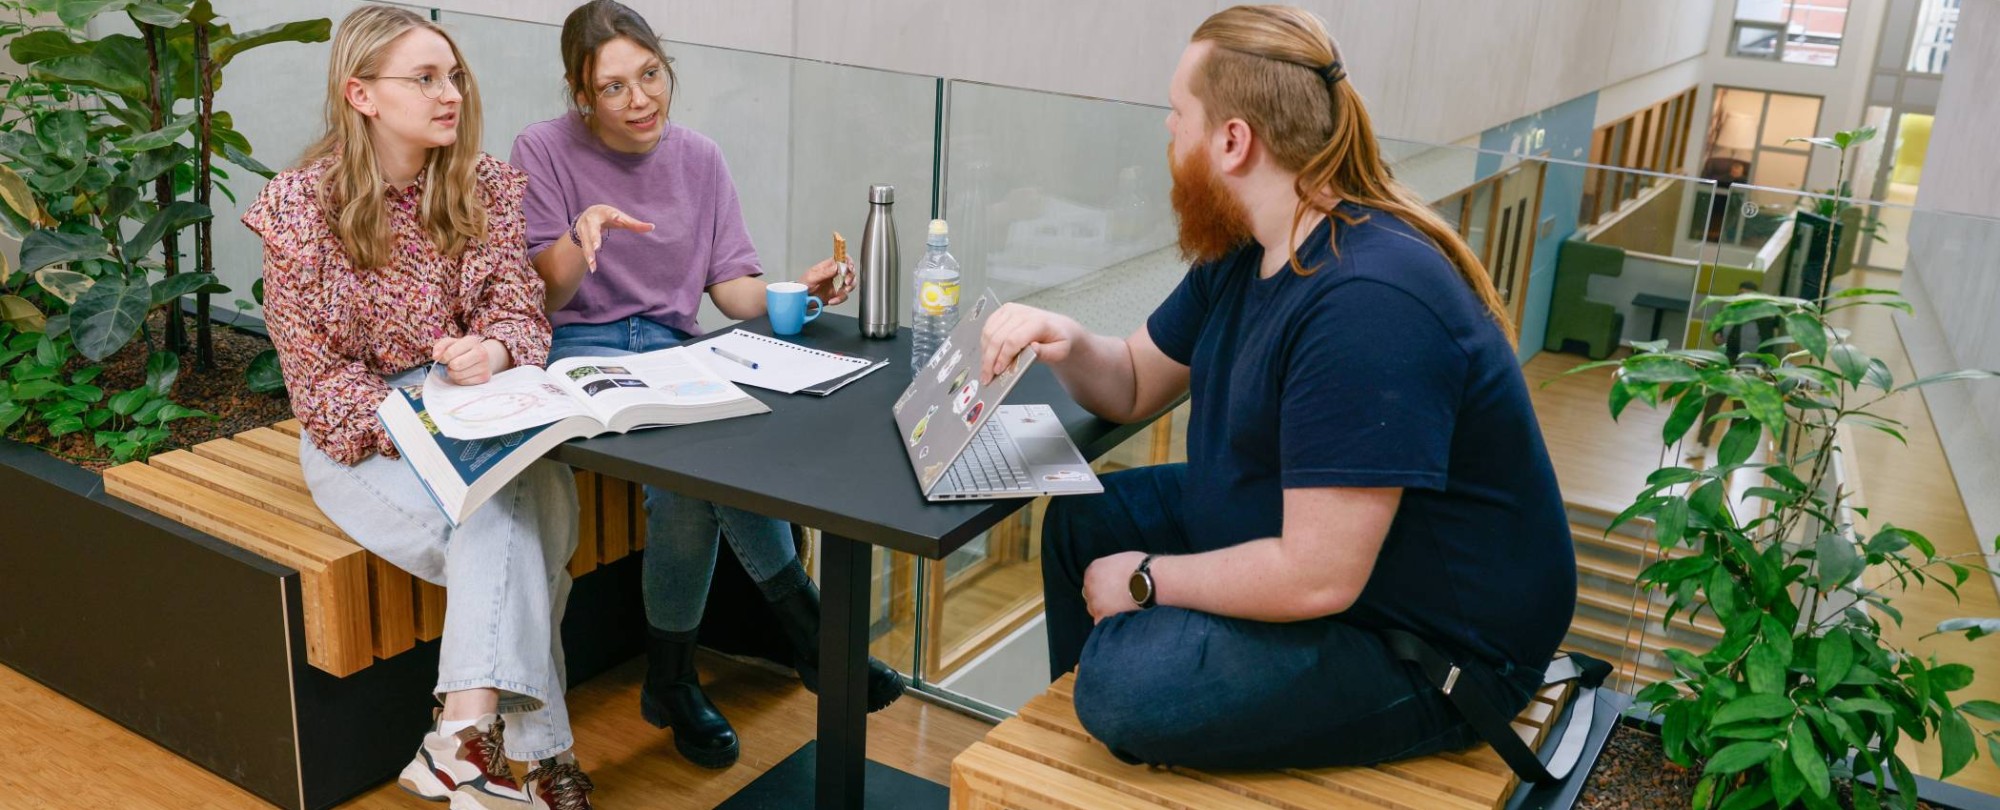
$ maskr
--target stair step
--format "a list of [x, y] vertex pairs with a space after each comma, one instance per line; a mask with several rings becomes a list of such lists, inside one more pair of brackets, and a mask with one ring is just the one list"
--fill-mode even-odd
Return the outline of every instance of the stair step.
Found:
[[1641, 568], [1637, 566], [1601, 559], [1585, 557], [1578, 557], [1575, 563], [1580, 574], [1590, 574], [1621, 583], [1636, 585]]
[[[1642, 600], [1635, 603], [1633, 594], [1615, 592], [1592, 586], [1585, 585], [1578, 588], [1578, 605], [1594, 608], [1622, 617], [1643, 614], [1651, 629], [1659, 629], [1658, 617], [1664, 615], [1665, 605]], [[1673, 631], [1687, 632], [1719, 640], [1724, 633], [1724, 629], [1706, 617], [1700, 618], [1691, 623], [1686, 619], [1687, 612], [1676, 613], [1672, 626]]]

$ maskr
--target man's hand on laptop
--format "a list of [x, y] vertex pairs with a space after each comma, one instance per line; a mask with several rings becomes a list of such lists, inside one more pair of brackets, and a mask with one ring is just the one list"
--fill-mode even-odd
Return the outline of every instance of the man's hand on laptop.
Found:
[[1057, 365], [1067, 358], [1074, 342], [1088, 335], [1085, 329], [1073, 319], [1029, 306], [1010, 303], [1001, 306], [987, 322], [982, 331], [981, 385], [986, 384], [1012, 366], [1018, 354], [1031, 346], [1037, 350], [1038, 360]]

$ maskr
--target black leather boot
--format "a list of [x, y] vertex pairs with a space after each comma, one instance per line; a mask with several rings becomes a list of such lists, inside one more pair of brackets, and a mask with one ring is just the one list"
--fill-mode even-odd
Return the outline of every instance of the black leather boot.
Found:
[[670, 633], [650, 627], [647, 649], [648, 669], [641, 696], [642, 717], [656, 727], [672, 729], [675, 747], [688, 760], [700, 766], [713, 769], [727, 768], [738, 760], [739, 751], [738, 738], [730, 723], [710, 701], [701, 689], [695, 665], [695, 632]]
[[[817, 695], [819, 684], [819, 655], [820, 605], [818, 589], [808, 578], [784, 596], [769, 602], [785, 636], [794, 650], [795, 666], [806, 688]], [[896, 701], [904, 693], [905, 683], [901, 675], [884, 663], [870, 656], [868, 661], [867, 700], [869, 712], [879, 711]]]

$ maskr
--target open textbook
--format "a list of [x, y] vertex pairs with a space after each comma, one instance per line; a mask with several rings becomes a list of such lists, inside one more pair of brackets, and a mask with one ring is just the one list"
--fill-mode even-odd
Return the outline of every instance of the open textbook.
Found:
[[769, 408], [702, 364], [688, 347], [675, 347], [654, 352], [610, 357], [575, 357], [553, 363], [546, 369], [529, 366], [511, 369], [478, 386], [451, 385], [440, 368], [432, 371], [422, 385], [393, 389], [376, 410], [395, 445], [455, 526], [523, 470], [561, 442], [650, 426], [685, 424], [767, 412]]

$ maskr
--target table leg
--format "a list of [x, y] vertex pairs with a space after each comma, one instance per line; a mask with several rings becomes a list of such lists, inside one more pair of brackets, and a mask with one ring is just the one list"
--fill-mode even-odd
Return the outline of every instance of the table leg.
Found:
[[1649, 340], [1658, 340], [1662, 323], [1664, 313], [1664, 309], [1660, 308], [1654, 308], [1654, 311]]
[[866, 694], [870, 545], [827, 533], [823, 533], [821, 547], [822, 613], [820, 637], [820, 673], [817, 738], [819, 745], [816, 766], [816, 807], [820, 810], [844, 810], [863, 807], [866, 740]]

